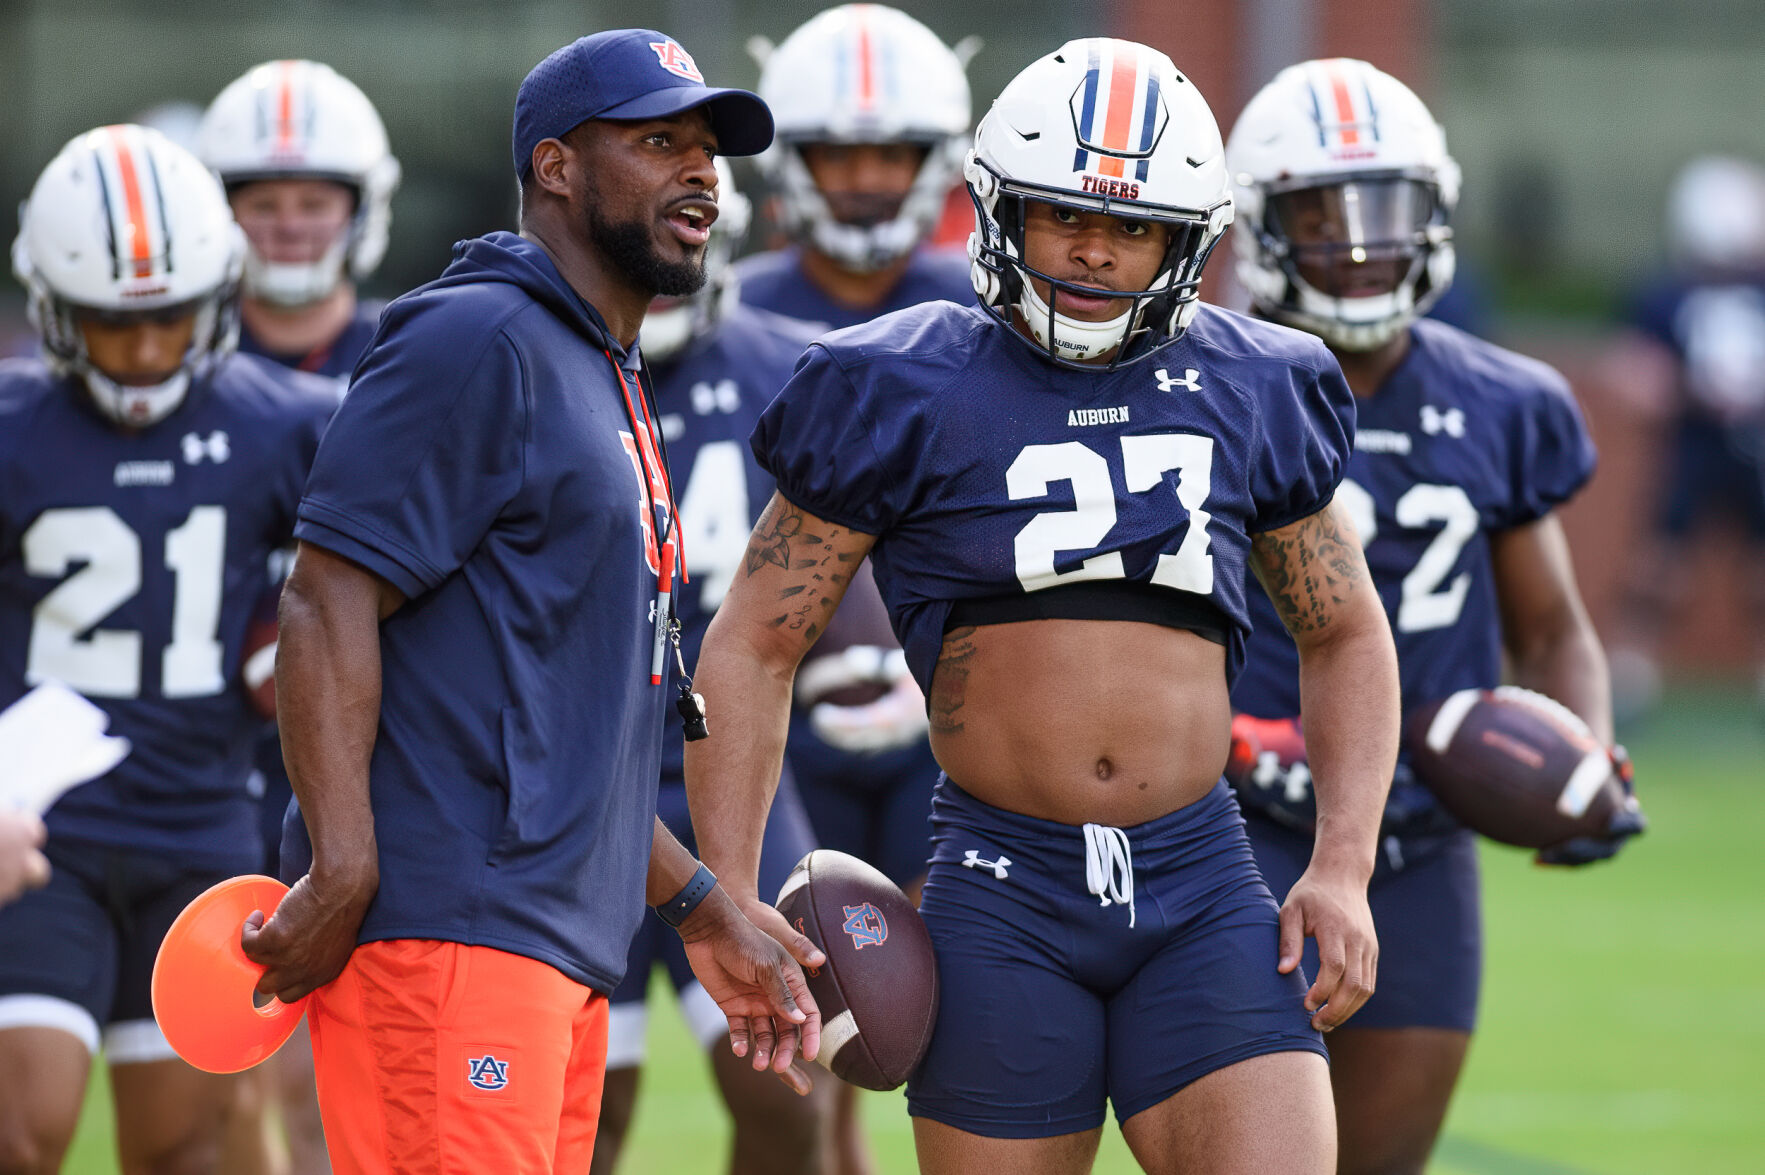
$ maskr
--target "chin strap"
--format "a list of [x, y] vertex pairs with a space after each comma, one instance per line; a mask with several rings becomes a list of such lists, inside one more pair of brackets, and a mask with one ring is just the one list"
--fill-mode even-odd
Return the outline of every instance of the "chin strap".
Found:
[[293, 308], [312, 304], [330, 295], [342, 280], [350, 246], [350, 233], [340, 233], [337, 239], [316, 262], [296, 264], [267, 262], [253, 249], [247, 250], [242, 286], [249, 296], [278, 307]]
[[1120, 346], [1128, 332], [1132, 311], [1132, 301], [1123, 299], [1124, 311], [1112, 319], [1096, 323], [1077, 320], [1055, 312], [1051, 316], [1048, 304], [1039, 297], [1030, 281], [1023, 280], [1017, 306], [1036, 341], [1044, 347], [1049, 347], [1050, 318], [1053, 324], [1053, 350], [1064, 358], [1079, 360], [1095, 359]]

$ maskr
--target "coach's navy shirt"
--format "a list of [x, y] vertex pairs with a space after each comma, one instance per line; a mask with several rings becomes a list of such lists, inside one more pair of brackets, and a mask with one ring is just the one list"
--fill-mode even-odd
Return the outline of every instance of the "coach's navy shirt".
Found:
[[946, 300], [970, 306], [975, 302], [967, 253], [957, 249], [920, 247], [911, 256], [905, 270], [880, 304], [870, 307], [856, 307], [833, 300], [811, 281], [802, 268], [802, 246], [794, 245], [779, 250], [752, 255], [736, 263], [735, 271], [740, 283], [740, 297], [744, 303], [832, 329], [856, 326], [882, 315], [927, 302]]
[[96, 411], [82, 387], [30, 359], [0, 362], [0, 709], [40, 682], [57, 680], [87, 696], [111, 717], [110, 732], [128, 737], [133, 750], [112, 772], [67, 794], [46, 815], [51, 836], [154, 851], [195, 865], [244, 870], [261, 868], [256, 806], [247, 791], [251, 743], [260, 726], [241, 681], [241, 659], [249, 620], [262, 595], [269, 553], [289, 543], [305, 476], [336, 400], [330, 383], [245, 356], [231, 356], [195, 384], [178, 410], [145, 430], [122, 430]]
[[1349, 455], [1355, 405], [1337, 364], [1318, 339], [1204, 304], [1184, 337], [1141, 363], [1111, 371], [1080, 371], [1053, 365], [982, 310], [938, 301], [818, 340], [761, 420], [751, 443], [785, 498], [820, 518], [878, 537], [872, 556], [877, 582], [915, 677], [928, 694], [947, 619], [956, 600], [1031, 592], [1085, 580], [1127, 580], [1207, 600], [1229, 625], [1228, 680], [1236, 675], [1248, 626], [1244, 577], [1252, 534], [1295, 522], [1327, 505]]
[[[1491, 544], [1492, 535], [1540, 520], [1581, 488], [1594, 471], [1595, 451], [1566, 381], [1550, 367], [1425, 318], [1411, 326], [1409, 353], [1373, 396], [1360, 400], [1356, 448], [1335, 501], [1356, 525], [1396, 643], [1404, 713], [1467, 688], [1491, 688], [1502, 680], [1502, 629]], [[1235, 708], [1266, 719], [1299, 714], [1299, 653], [1266, 595], [1250, 582], [1248, 591], [1255, 628], [1246, 669], [1231, 697]], [[1412, 827], [1435, 827], [1438, 814], [1430, 794], [1406, 777], [1395, 788], [1390, 813], [1404, 812]], [[1266, 799], [1271, 805], [1285, 802], [1276, 787]]]
[[621, 371], [635, 366], [537, 245], [507, 232], [456, 245], [454, 261], [439, 279], [391, 303], [318, 455], [299, 513], [297, 537], [351, 559], [393, 583], [408, 601], [381, 626], [382, 702], [369, 786], [380, 858], [380, 888], [361, 929], [360, 941], [423, 937], [487, 946], [545, 961], [580, 983], [610, 991], [623, 975], [627, 946], [643, 912], [667, 682], [650, 684], [658, 495], [640, 474], [638, 437], [621, 391]]

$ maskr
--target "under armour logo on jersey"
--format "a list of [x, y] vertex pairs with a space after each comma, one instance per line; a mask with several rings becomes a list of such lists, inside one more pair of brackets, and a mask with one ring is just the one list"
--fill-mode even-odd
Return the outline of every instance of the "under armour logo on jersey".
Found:
[[1159, 369], [1154, 373], [1160, 390], [1167, 393], [1173, 392], [1179, 388], [1198, 393], [1201, 389], [1198, 383], [1199, 369], [1185, 369], [1183, 376], [1179, 378], [1171, 377], [1166, 369]]
[[649, 47], [657, 54], [661, 66], [669, 72], [682, 78], [703, 84], [704, 80], [703, 76], [690, 55], [677, 43], [671, 40], [649, 43]]
[[1431, 405], [1423, 405], [1421, 409], [1421, 429], [1430, 436], [1444, 433], [1450, 437], [1461, 438], [1465, 435], [1465, 418], [1462, 409], [1453, 408], [1442, 411]]
[[478, 1058], [468, 1058], [468, 1082], [477, 1089], [492, 1092], [501, 1091], [508, 1083], [508, 1070], [509, 1062], [497, 1059], [493, 1055], [487, 1054]]
[[852, 938], [855, 949], [862, 949], [867, 946], [884, 944], [888, 936], [887, 924], [881, 912], [872, 903], [866, 902], [858, 906], [842, 906], [844, 920], [842, 930]]
[[980, 857], [978, 850], [971, 849], [966, 851], [964, 859], [959, 863], [966, 868], [990, 870], [996, 880], [1006, 880], [1008, 875], [1007, 869], [1012, 863], [1007, 856], [1001, 855], [998, 859], [990, 861]]
[[216, 430], [205, 439], [200, 437], [194, 432], [186, 433], [181, 440], [182, 454], [187, 465], [199, 465], [205, 457], [216, 464], [224, 463], [230, 456], [230, 442], [227, 432]]
[[1289, 803], [1302, 803], [1309, 797], [1311, 790], [1311, 777], [1308, 765], [1303, 762], [1296, 762], [1288, 768], [1282, 768], [1279, 754], [1273, 751], [1264, 751], [1259, 754], [1257, 763], [1250, 775], [1251, 781], [1266, 791], [1280, 785], [1285, 800]]
[[734, 380], [725, 378], [716, 382], [700, 381], [694, 384], [690, 392], [694, 412], [699, 415], [708, 415], [715, 412], [734, 413], [741, 408], [741, 399], [738, 385]]

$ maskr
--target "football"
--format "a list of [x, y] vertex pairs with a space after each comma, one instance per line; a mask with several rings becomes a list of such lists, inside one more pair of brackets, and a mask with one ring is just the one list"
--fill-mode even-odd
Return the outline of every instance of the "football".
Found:
[[842, 1080], [872, 1090], [891, 1090], [901, 1085], [924, 1056], [937, 1015], [938, 987], [934, 953], [927, 930], [909, 898], [880, 871], [853, 856], [830, 850], [815, 850], [798, 863], [781, 888], [776, 906], [789, 922], [827, 954], [825, 965], [807, 971], [808, 986], [822, 1014], [823, 1028], [818, 1061]]
[[1454, 817], [1480, 834], [1503, 843], [1532, 848], [1551, 846], [1577, 836], [1601, 836], [1626, 797], [1609, 751], [1576, 715], [1547, 696], [1515, 686], [1490, 690], [1467, 689], [1415, 710], [1406, 721], [1405, 734], [1414, 772]]

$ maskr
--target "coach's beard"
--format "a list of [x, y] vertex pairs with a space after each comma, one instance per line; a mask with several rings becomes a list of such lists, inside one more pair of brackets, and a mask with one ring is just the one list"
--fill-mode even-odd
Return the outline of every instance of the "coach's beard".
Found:
[[641, 221], [612, 222], [601, 217], [597, 201], [588, 201], [588, 227], [590, 238], [603, 254], [635, 284], [655, 297], [683, 297], [698, 292], [706, 283], [705, 250], [700, 249], [696, 257], [683, 261], [671, 261], [659, 253], [650, 223]]

